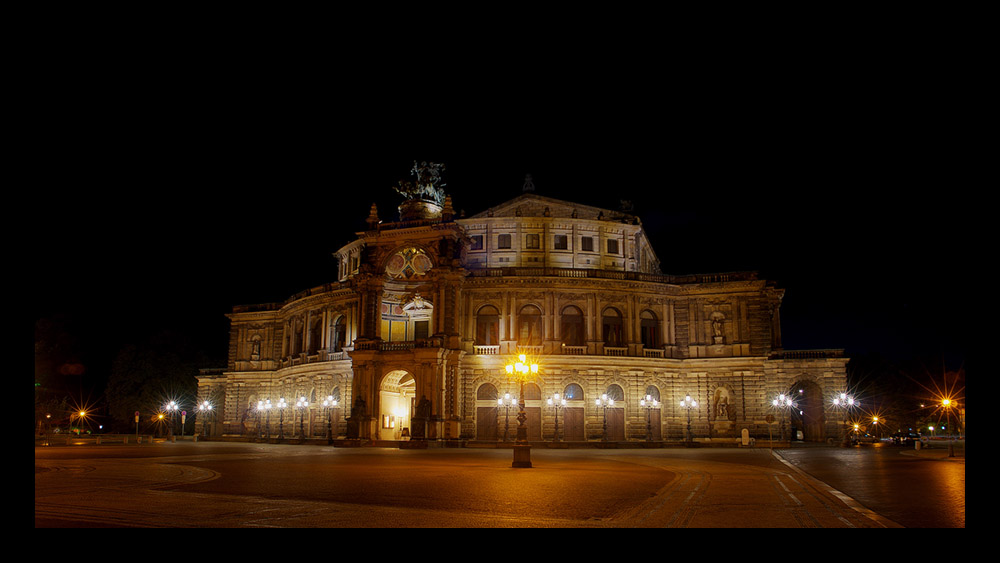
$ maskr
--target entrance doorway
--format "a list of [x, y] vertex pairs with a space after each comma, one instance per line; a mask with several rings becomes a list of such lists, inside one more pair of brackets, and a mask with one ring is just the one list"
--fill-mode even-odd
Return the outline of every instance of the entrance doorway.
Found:
[[802, 432], [801, 440], [809, 442], [820, 442], [825, 440], [826, 436], [824, 431], [825, 421], [824, 408], [821, 389], [816, 383], [808, 381], [798, 381], [793, 386], [790, 391], [795, 399], [795, 405], [790, 412], [790, 423], [793, 432], [791, 439], [799, 439], [798, 432]]
[[400, 440], [410, 435], [410, 424], [416, 387], [414, 378], [409, 372], [402, 370], [395, 370], [385, 375], [379, 390], [380, 410], [378, 421], [378, 439], [385, 440]]

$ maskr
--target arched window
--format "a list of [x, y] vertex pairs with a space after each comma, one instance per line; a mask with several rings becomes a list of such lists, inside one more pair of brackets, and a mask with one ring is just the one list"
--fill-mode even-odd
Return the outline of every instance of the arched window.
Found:
[[563, 309], [561, 315], [561, 320], [560, 331], [562, 338], [562, 343], [567, 346], [582, 346], [585, 344], [584, 339], [584, 325], [583, 316], [581, 310], [574, 306], [570, 305]]
[[652, 385], [648, 385], [642, 398], [648, 397], [647, 396], [651, 399], [660, 402], [660, 393], [657, 387]]
[[603, 341], [606, 346], [615, 347], [621, 347], [625, 345], [625, 341], [623, 331], [623, 323], [621, 313], [613, 307], [609, 307], [603, 312], [602, 323]]
[[621, 387], [616, 384], [612, 384], [607, 388], [606, 393], [608, 398], [612, 399], [616, 402], [620, 402], [624, 400], [624, 393]]
[[476, 345], [489, 346], [499, 345], [499, 313], [497, 309], [490, 305], [486, 305], [479, 310], [476, 316]]
[[541, 390], [537, 384], [531, 383], [526, 383], [524, 386], [524, 401], [533, 400], [541, 400]]
[[525, 346], [538, 346], [542, 344], [543, 337], [542, 330], [542, 318], [541, 311], [535, 305], [527, 305], [521, 308], [518, 317], [518, 344]]
[[583, 390], [581, 386], [575, 383], [570, 383], [572, 384], [567, 385], [564, 391], [564, 397], [567, 401], [574, 400], [584, 400], [584, 395]]
[[341, 314], [336, 320], [333, 325], [331, 330], [332, 334], [332, 352], [340, 352], [346, 344], [346, 325], [344, 321], [345, 317]]
[[656, 316], [652, 311], [644, 310], [640, 316], [640, 322], [641, 338], [644, 348], [656, 348], [660, 347], [659, 327], [659, 322]]
[[478, 388], [477, 393], [477, 400], [483, 400], [496, 401], [498, 397], [498, 393], [496, 387], [489, 383], [485, 383]]
[[322, 317], [317, 317], [313, 319], [309, 328], [308, 341], [308, 354], [315, 354], [322, 346], [321, 337], [322, 339]]

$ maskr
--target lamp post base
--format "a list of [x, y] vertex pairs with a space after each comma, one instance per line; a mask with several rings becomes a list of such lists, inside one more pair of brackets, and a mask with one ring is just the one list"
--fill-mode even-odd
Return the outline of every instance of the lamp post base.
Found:
[[530, 458], [531, 445], [521, 445], [515, 444], [513, 447], [513, 457], [512, 468], [531, 468], [532, 464]]

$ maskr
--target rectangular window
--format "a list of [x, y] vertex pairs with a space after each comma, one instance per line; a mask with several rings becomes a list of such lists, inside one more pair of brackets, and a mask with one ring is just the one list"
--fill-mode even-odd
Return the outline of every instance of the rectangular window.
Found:
[[525, 248], [530, 249], [540, 249], [539, 234], [526, 234], [526, 241]]
[[499, 234], [497, 241], [497, 249], [511, 249], [511, 234]]
[[581, 250], [588, 252], [594, 252], [593, 238], [588, 236], [589, 237], [581, 237]]
[[568, 249], [568, 237], [565, 235], [554, 235], [554, 249], [559, 250], [564, 250]]
[[483, 235], [475, 235], [471, 237], [472, 242], [470, 250], [483, 250]]
[[416, 340], [425, 339], [429, 337], [429, 321], [415, 321], [414, 326], [414, 339]]
[[610, 254], [619, 254], [619, 249], [618, 240], [614, 239], [609, 239], [607, 242], [607, 252]]

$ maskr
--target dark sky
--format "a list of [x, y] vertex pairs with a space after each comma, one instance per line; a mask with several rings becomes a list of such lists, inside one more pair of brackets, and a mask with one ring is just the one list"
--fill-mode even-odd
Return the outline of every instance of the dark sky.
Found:
[[299, 291], [335, 280], [334, 252], [362, 229], [372, 201], [377, 203], [383, 220], [395, 219], [399, 197], [391, 188], [399, 179], [408, 179], [413, 159], [445, 162], [446, 192], [470, 215], [520, 195], [526, 173], [531, 173], [538, 194], [613, 209], [624, 199], [632, 200], [667, 274], [755, 270], [786, 290], [782, 313], [785, 349], [844, 348], [852, 355], [876, 352], [893, 358], [942, 353], [951, 363], [963, 363], [970, 335], [968, 293], [970, 242], [962, 233], [968, 220], [963, 194], [924, 139], [881, 128], [848, 137], [828, 123], [810, 130], [804, 126], [788, 127], [763, 136], [740, 129], [701, 131], [684, 139], [596, 136], [584, 126], [558, 134], [523, 131], [528, 143], [455, 137], [446, 144], [384, 143], [375, 134], [356, 139], [338, 138], [334, 131], [297, 138], [249, 127], [235, 131], [211, 124], [175, 143], [127, 128], [57, 164], [47, 180], [69, 190], [59, 197], [41, 197], [33, 233], [31, 277], [36, 318], [69, 318], [86, 351], [89, 375], [103, 377], [118, 347], [167, 327], [189, 334], [220, 368], [226, 364], [228, 313], [234, 305], [282, 301]]

